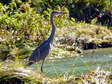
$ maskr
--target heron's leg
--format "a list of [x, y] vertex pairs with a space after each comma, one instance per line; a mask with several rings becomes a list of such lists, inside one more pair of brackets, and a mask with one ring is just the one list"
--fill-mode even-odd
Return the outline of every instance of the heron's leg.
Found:
[[43, 66], [45, 59], [43, 59], [42, 62], [41, 68], [41, 72], [43, 72]]

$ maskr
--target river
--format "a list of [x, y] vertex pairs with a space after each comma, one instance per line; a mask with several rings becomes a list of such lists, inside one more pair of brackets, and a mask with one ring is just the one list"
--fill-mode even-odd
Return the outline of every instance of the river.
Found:
[[[59, 76], [61, 76], [65, 74], [72, 75], [81, 75], [89, 71], [91, 71], [97, 69], [99, 67], [104, 70], [112, 71], [112, 48], [106, 48], [102, 49], [96, 49], [83, 51], [85, 52], [81, 55], [76, 57], [74, 55], [74, 57], [59, 59], [49, 60], [47, 59], [44, 64], [44, 74], [51, 77], [56, 76], [54, 77]], [[34, 69], [40, 70], [40, 64], [42, 63], [37, 64], [33, 65], [36, 68]]]

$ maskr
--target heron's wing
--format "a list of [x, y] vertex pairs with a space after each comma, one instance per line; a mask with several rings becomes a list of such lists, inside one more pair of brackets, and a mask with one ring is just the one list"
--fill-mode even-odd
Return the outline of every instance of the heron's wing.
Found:
[[30, 58], [29, 57], [29, 61], [35, 61], [36, 62], [39, 57], [40, 59], [40, 51], [38, 47], [33, 51], [33, 52]]
[[32, 61], [39, 61], [47, 56], [49, 52], [50, 46], [50, 44], [48, 40], [45, 41], [40, 45], [33, 51], [32, 55], [29, 60]]

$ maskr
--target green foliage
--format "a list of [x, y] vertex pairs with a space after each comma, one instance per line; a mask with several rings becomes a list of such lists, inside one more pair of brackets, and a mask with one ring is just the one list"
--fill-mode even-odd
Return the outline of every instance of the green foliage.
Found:
[[[28, 1], [30, 2], [23, 2], [20, 0], [13, 0], [11, 4], [10, 2], [9, 5], [2, 5], [4, 4], [0, 3], [0, 47], [1, 51], [0, 52], [0, 59], [4, 60], [8, 58], [24, 58], [30, 56], [33, 49], [43, 41], [48, 38], [48, 37], [50, 33], [49, 31], [51, 30], [50, 19], [50, 14], [52, 11], [52, 9], [50, 8], [49, 8], [41, 14], [37, 13], [37, 11], [32, 6], [33, 1], [31, 4], [30, 0]], [[59, 28], [63, 27], [62, 29], [65, 27], [68, 29], [64, 31], [65, 36], [72, 32], [80, 26], [81, 27], [86, 27], [83, 25], [87, 25], [84, 23], [80, 23], [80, 24], [75, 22], [75, 19], [71, 18], [71, 20], [69, 19], [69, 15], [65, 14], [66, 15], [57, 16], [55, 19], [56, 24]], [[47, 6], [50, 6], [52, 2], [53, 3], [55, 2], [57, 3], [51, 5], [54, 5], [54, 6], [61, 2], [66, 3], [64, 4], [68, 3], [69, 4], [73, 2], [77, 3], [79, 1], [77, 0], [72, 0], [68, 1], [62, 0], [55, 0], [54, 2], [51, 0], [50, 4]], [[58, 7], [54, 8], [55, 10], [59, 10], [68, 12], [68, 9], [64, 7], [62, 7], [56, 6]], [[46, 0], [39, 0], [38, 3], [38, 4], [43, 3], [48, 4], [48, 1]], [[77, 31], [78, 36], [85, 32], [86, 35], [86, 31]], [[57, 31], [57, 34], [61, 36], [63, 30], [62, 31]], [[73, 30], [73, 31], [68, 32], [70, 28], [72, 30], [72, 26], [73, 27], [76, 26]], [[92, 23], [94, 24], [94, 20]], [[41, 5], [40, 7], [42, 8]], [[55, 50], [54, 53], [55, 55]], [[77, 26], [78, 24], [79, 26]], [[56, 29], [58, 30], [58, 28]], [[35, 1], [36, 3], [36, 0]]]
[[36, 6], [36, 10], [37, 8], [38, 12], [42, 12], [46, 10], [48, 8], [55, 9], [60, 6], [61, 7], [68, 7], [66, 8], [71, 9], [71, 6], [74, 4], [78, 5], [79, 4], [80, 4], [80, 8], [82, 9], [88, 6], [89, 5], [96, 4], [100, 6], [102, 6], [102, 10], [108, 9], [112, 8], [112, 4], [111, 6], [112, 2], [111, 0], [32, 0], [32, 4], [35, 8]]
[[[1, 14], [0, 21], [0, 33], [1, 31], [0, 38], [0, 46], [1, 50], [0, 59], [4, 60], [8, 58], [17, 58], [15, 57], [24, 58], [30, 56], [33, 49], [34, 48], [43, 41], [49, 37], [47, 36], [51, 33], [48, 31], [52, 30], [49, 28], [51, 27], [50, 22], [50, 14], [52, 11], [53, 10], [49, 9], [42, 14], [43, 15], [36, 13], [35, 9], [30, 7], [30, 4], [26, 3], [20, 3], [18, 8], [17, 6], [17, 2], [13, 2], [6, 6], [7, 5], [4, 5], [0, 4], [0, 16]], [[58, 16], [55, 21], [58, 27], [61, 27], [65, 25], [68, 25], [68, 22], [71, 21], [67, 18], [66, 17], [66, 15], [62, 15], [64, 16]], [[61, 10], [61, 8], [57, 8], [60, 10]], [[62, 9], [65, 10], [67, 11], [67, 9]], [[60, 23], [60, 22], [64, 22], [65, 23]], [[67, 19], [68, 20], [63, 20], [66, 19]], [[59, 19], [62, 18], [64, 19]]]
[[[15, 11], [15, 9], [9, 10], [11, 9], [10, 6], [12, 3], [10, 5], [6, 6], [1, 4], [0, 11], [1, 9], [0, 13], [1, 17], [0, 18], [0, 33], [1, 31], [0, 38], [0, 45], [2, 49], [1, 50], [1, 54], [0, 58], [1, 57], [3, 58], [5, 54], [7, 56], [13, 55], [16, 56], [21, 54], [17, 54], [15, 55], [11, 53], [14, 51], [15, 51], [19, 53], [22, 53], [18, 51], [23, 51], [20, 49], [26, 50], [26, 48], [27, 46], [31, 46], [34, 47], [32, 46], [36, 41], [38, 45], [42, 41], [46, 39], [50, 24], [46, 22], [46, 20], [41, 15], [36, 13], [29, 5], [30, 4], [25, 3], [21, 4], [19, 8]], [[48, 24], [48, 26], [47, 27], [44, 25]], [[28, 54], [29, 53], [25, 54], [28, 55]], [[24, 51], [26, 52], [28, 51]], [[4, 55], [2, 54], [4, 53]], [[19, 50], [16, 50], [17, 49]]]

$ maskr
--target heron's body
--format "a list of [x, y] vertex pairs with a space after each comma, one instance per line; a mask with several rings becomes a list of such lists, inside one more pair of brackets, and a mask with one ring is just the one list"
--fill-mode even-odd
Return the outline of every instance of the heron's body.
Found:
[[49, 40], [47, 40], [45, 41], [33, 51], [32, 56], [28, 59], [33, 62], [37, 62], [45, 58], [46, 58], [46, 55], [47, 57], [50, 51], [50, 45]]
[[41, 72], [43, 72], [43, 64], [45, 59], [48, 55], [50, 51], [51, 47], [50, 49], [50, 45], [52, 45], [55, 34], [56, 28], [56, 26], [54, 22], [54, 16], [58, 14], [63, 14], [63, 12], [61, 12], [53, 11], [51, 14], [50, 23], [51, 21], [52, 30], [50, 35], [48, 39], [46, 40], [35, 49], [32, 54], [30, 58], [29, 57], [29, 61], [28, 66], [33, 64], [33, 63], [37, 62], [41, 60], [43, 60], [41, 67]]

